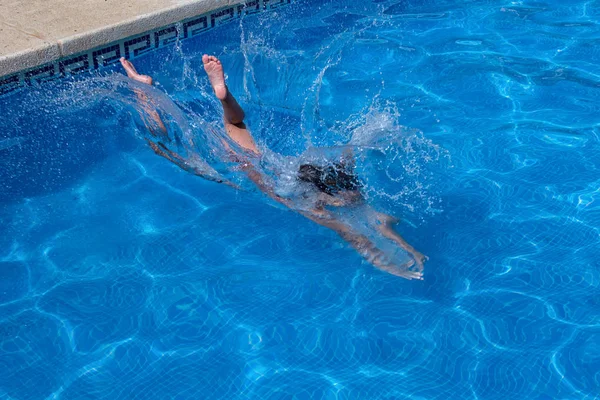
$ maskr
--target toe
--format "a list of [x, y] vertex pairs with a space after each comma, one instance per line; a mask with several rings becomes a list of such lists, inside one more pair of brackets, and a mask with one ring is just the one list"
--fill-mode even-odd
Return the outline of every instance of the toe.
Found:
[[206, 54], [205, 53], [202, 57], [202, 62], [205, 64], [209, 62], [209, 56]]

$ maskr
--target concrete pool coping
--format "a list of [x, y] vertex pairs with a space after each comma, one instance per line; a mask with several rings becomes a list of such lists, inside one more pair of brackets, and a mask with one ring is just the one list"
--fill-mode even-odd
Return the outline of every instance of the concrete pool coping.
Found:
[[0, 3], [0, 95], [13, 91], [17, 88], [35, 82], [40, 82], [93, 69], [97, 69], [115, 62], [121, 56], [132, 58], [181, 39], [186, 39], [247, 14], [253, 14], [263, 10], [274, 9], [292, 1], [288, 0], [80, 0], [75, 2], [68, 0], [5, 0]]
[[234, 0], [82, 0], [75, 2], [60, 0], [30, 0], [26, 1], [0, 2], [0, 77], [25, 69], [32, 68], [57, 59], [77, 53], [169, 24], [239, 2]]

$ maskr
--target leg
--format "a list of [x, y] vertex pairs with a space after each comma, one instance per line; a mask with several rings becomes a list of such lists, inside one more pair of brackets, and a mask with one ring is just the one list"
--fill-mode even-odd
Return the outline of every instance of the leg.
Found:
[[143, 75], [139, 74], [131, 62], [123, 57], [121, 57], [120, 60], [121, 64], [125, 70], [129, 78], [144, 84], [153, 85], [153, 79], [147, 75]]
[[243, 110], [234, 97], [229, 91], [225, 83], [223, 68], [221, 62], [214, 56], [203, 55], [202, 59], [204, 67], [216, 96], [220, 101], [223, 108], [225, 128], [228, 135], [240, 146], [257, 154], [260, 154], [252, 136], [243, 122], [245, 115]]
[[[208, 180], [226, 184], [235, 188], [239, 188], [235, 184], [215, 176], [209, 171], [205, 171], [199, 166], [189, 162], [185, 159], [165, 146], [160, 140], [152, 140], [145, 138], [148, 144], [156, 154], [165, 158], [184, 170], [195, 174]], [[148, 130], [153, 137], [153, 139], [157, 138], [166, 141], [170, 141], [167, 130], [156, 109], [149, 100], [146, 94], [141, 90], [134, 88], [140, 104], [144, 111], [153, 121], [158, 127], [158, 131], [145, 117], [140, 111], [141, 117], [144, 121]], [[131, 62], [122, 57], [120, 61], [129, 78], [144, 84], [152, 85], [153, 81], [150, 76], [139, 74]]]
[[[153, 121], [158, 129], [158, 130], [146, 121], [145, 123], [151, 135], [160, 137], [164, 140], [168, 140], [167, 130], [156, 109], [152, 107], [146, 95], [140, 90], [134, 89], [140, 103], [145, 112]], [[153, 85], [153, 81], [151, 77], [147, 75], [143, 75], [139, 74], [131, 62], [122, 57], [120, 61], [128, 76], [130, 78], [138, 82], [149, 85]], [[143, 114], [140, 112], [142, 119], [145, 119]]]

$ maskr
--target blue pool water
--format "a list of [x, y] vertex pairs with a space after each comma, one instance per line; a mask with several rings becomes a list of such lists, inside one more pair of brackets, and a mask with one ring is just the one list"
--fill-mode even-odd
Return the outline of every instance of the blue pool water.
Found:
[[248, 124], [262, 146], [292, 159], [309, 148], [360, 143], [366, 149], [359, 164], [365, 195], [373, 206], [402, 218], [397, 230], [428, 257], [424, 282], [404, 280], [373, 268], [332, 232], [272, 202], [248, 185], [243, 192], [197, 178], [154, 154], [145, 144], [132, 96], [116, 67], [91, 76], [32, 88], [0, 100], [0, 399], [600, 399], [600, 159], [599, 102], [600, 98], [599, 1], [338, 1], [310, 0], [223, 26], [200, 37], [137, 59], [138, 69], [160, 82], [150, 98], [177, 125], [199, 136], [208, 127], [218, 127], [220, 114], [200, 64], [203, 52], [220, 55], [228, 75], [228, 85], [248, 112]]

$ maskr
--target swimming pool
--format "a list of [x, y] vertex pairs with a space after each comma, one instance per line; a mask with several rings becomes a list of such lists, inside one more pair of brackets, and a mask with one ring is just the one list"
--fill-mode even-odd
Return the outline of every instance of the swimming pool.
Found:
[[299, 399], [597, 399], [600, 385], [600, 273], [598, 264], [600, 172], [598, 119], [600, 60], [596, 50], [598, 6], [593, 2], [321, 1], [299, 1], [274, 13], [252, 16], [136, 60], [139, 71], [155, 76], [160, 105], [172, 109], [193, 130], [221, 119], [199, 62], [203, 52], [216, 54], [223, 60], [230, 88], [246, 108], [249, 126], [262, 145], [291, 158], [311, 146], [335, 146], [353, 139], [374, 148], [363, 163], [362, 178], [370, 203], [401, 218], [400, 232], [429, 257], [423, 282], [408, 281], [382, 273], [366, 263], [332, 232], [274, 204], [253, 190], [239, 191], [194, 177], [151, 152], [125, 98], [110, 94], [123, 80], [109, 70], [73, 80], [49, 83], [0, 99], [0, 398], [15, 399], [149, 399], [246, 398]]

